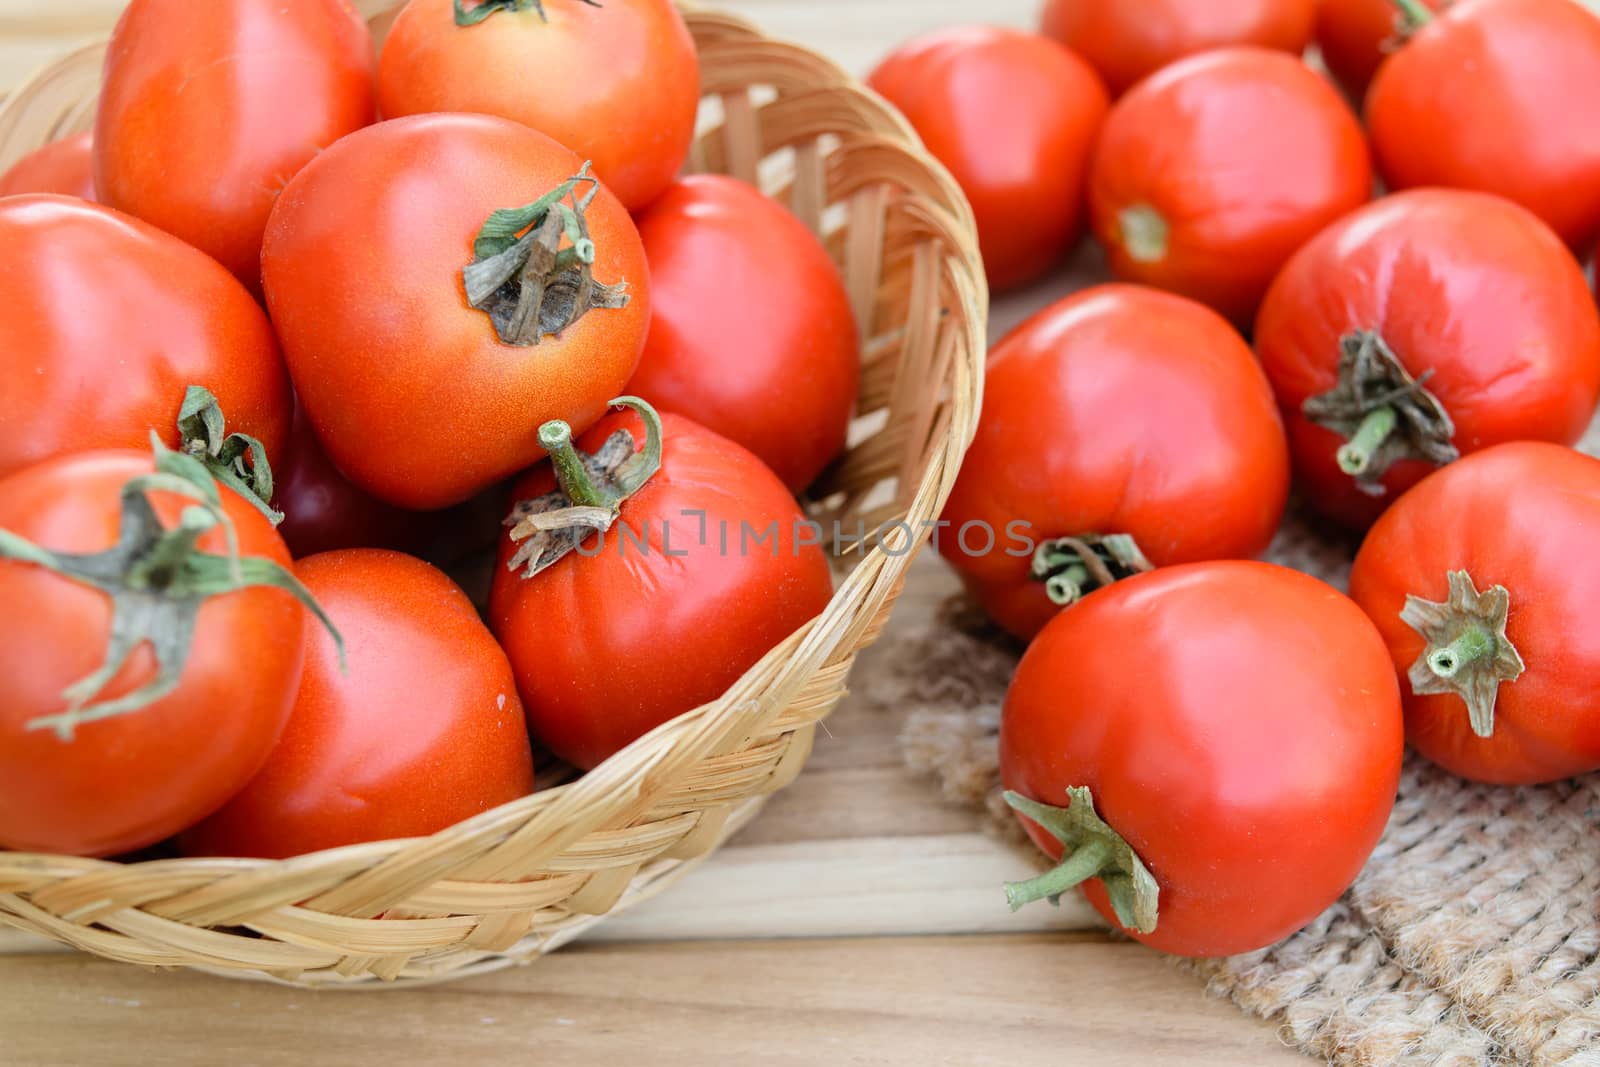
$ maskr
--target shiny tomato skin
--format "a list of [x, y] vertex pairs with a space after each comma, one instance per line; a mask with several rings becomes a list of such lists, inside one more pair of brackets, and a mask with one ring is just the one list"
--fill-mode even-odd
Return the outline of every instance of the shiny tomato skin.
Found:
[[457, 503], [542, 458], [536, 429], [553, 417], [587, 428], [622, 390], [637, 365], [649, 321], [648, 270], [636, 229], [620, 203], [603, 186], [586, 214], [596, 248], [595, 277], [609, 283], [627, 281], [632, 298], [625, 309], [593, 309], [561, 334], [526, 348], [502, 344], [487, 313], [468, 307], [460, 271], [473, 259], [473, 240], [492, 211], [530, 203], [576, 174], [583, 161], [547, 137], [509, 120], [477, 115], [428, 115], [391, 120], [355, 133], [324, 152], [289, 183], [272, 216], [262, 251], [267, 303], [300, 399], [327, 455], [355, 485], [392, 505], [428, 511]]
[[[153, 845], [212, 812], [245, 784], [264, 762], [287, 721], [302, 665], [306, 612], [288, 592], [271, 588], [253, 588], [212, 598], [201, 608], [194, 643], [178, 689], [143, 709], [79, 726], [70, 742], [47, 730], [26, 730], [27, 722], [65, 710], [61, 691], [104, 664], [113, 608], [106, 594], [32, 565], [0, 560], [0, 617], [7, 631], [0, 643], [0, 669], [6, 682], [0, 704], [0, 848], [88, 856], [109, 856]], [[69, 553], [97, 553], [115, 545], [120, 525], [120, 492], [125, 482], [154, 469], [148, 453], [107, 450], [66, 454], [0, 479], [0, 526], [43, 547]], [[289, 553], [265, 517], [230, 490], [221, 488], [223, 507], [238, 531], [241, 556], [264, 557], [287, 567]], [[115, 699], [151, 681], [156, 659], [145, 645], [101, 693]], [[175, 525], [188, 500], [157, 492], [156, 511], [167, 526]], [[223, 552], [223, 535], [214, 529], [199, 541], [204, 551]]]
[[[530, 579], [506, 569], [514, 545], [503, 535], [488, 613], [490, 624], [510, 656], [533, 735], [547, 750], [587, 770], [657, 726], [721, 695], [767, 652], [825, 609], [832, 594], [830, 568], [822, 551], [798, 526], [803, 516], [783, 484], [747, 450], [681, 416], [663, 412], [665, 461], [653, 478], [622, 506], [621, 517], [602, 542], [592, 538], [582, 547]], [[606, 417], [578, 443], [590, 453], [621, 427], [643, 443], [643, 425], [632, 411]], [[546, 463], [518, 482], [512, 499], [531, 500], [552, 490], [555, 478]], [[774, 526], [777, 536], [755, 540]]]
[[502, 116], [541, 131], [594, 163], [594, 170], [630, 211], [646, 207], [672, 182], [688, 156], [701, 95], [698, 60], [693, 39], [672, 0], [606, 0], [603, 6], [560, 0], [545, 4], [543, 17], [531, 7], [520, 12], [499, 11], [473, 27], [457, 27], [453, 17], [453, 0], [410, 0], [395, 21], [384, 43], [379, 72], [379, 105], [385, 118], [432, 112], [473, 112]]
[[[1326, 66], [1354, 99], [1360, 102], [1382, 62], [1402, 45], [1398, 9], [1393, 0], [1318, 0], [1315, 37]], [[1431, 10], [1439, 10], [1443, 5], [1442, 0], [1418, 0]]]
[[[1296, 249], [1324, 226], [1365, 202], [1371, 195], [1372, 173], [1366, 141], [1358, 121], [1332, 86], [1294, 57], [1261, 48], [1218, 49], [1171, 65], [1127, 93], [1113, 108], [1096, 149], [1089, 182], [1091, 226], [1108, 251], [1112, 271], [1121, 279], [1164, 288], [1207, 303], [1241, 326], [1248, 324], [1275, 273]], [[1166, 228], [1164, 247], [1142, 250], [1127, 228], [1125, 211], [1150, 208]]]
[[61, 452], [100, 448], [147, 449], [152, 428], [172, 447], [178, 445], [176, 422], [187, 385], [203, 385], [217, 395], [230, 430], [258, 436], [272, 456], [283, 447], [291, 415], [291, 390], [270, 323], [246, 290], [215, 261], [154, 227], [110, 209], [66, 196], [28, 195], [0, 200], [0, 337], [4, 337], [5, 362], [0, 365], [0, 476]]
[[1314, 0], [1069, 0], [1046, 0], [1042, 14], [1042, 32], [1078, 52], [1095, 67], [1115, 94], [1120, 95], [1149, 74], [1179, 59], [1226, 46], [1251, 45], [1297, 54], [1302, 53], [1312, 34]]
[[323, 148], [374, 120], [374, 48], [366, 26], [348, 0], [207, 0], [133, 0], [124, 11], [109, 45], [94, 140], [95, 181], [103, 201], [179, 237], [217, 259], [253, 291], [259, 293], [261, 237], [275, 199], [288, 180]]
[[0, 197], [30, 193], [43, 193], [75, 196], [90, 201], [97, 200], [92, 171], [92, 133], [86, 131], [50, 143], [21, 158], [0, 176]]
[[1376, 330], [1414, 377], [1432, 371], [1425, 385], [1455, 422], [1454, 444], [1464, 455], [1510, 440], [1533, 439], [1573, 444], [1585, 431], [1600, 400], [1600, 317], [1581, 267], [1555, 234], [1533, 214], [1502, 198], [1467, 191], [1432, 189], [1397, 194], [1368, 205], [1325, 230], [1298, 252], [1273, 284], [1258, 319], [1255, 337], [1259, 357], [1283, 408], [1299, 483], [1312, 506], [1345, 525], [1363, 529], [1399, 495], [1433, 469], [1426, 461], [1402, 460], [1383, 478], [1384, 496], [1368, 496], [1337, 466], [1336, 455], [1345, 438], [1305, 417], [1302, 404], [1337, 385], [1341, 337], [1355, 330]]
[[1442, 185], [1496, 193], [1520, 203], [1545, 220], [1575, 249], [1585, 249], [1600, 231], [1600, 93], [1593, 90], [1595, 71], [1600, 68], [1600, 19], [1573, 0], [1461, 0], [1419, 31], [1379, 70], [1366, 99], [1366, 118], [1380, 172], [1392, 189]]
[[319, 554], [300, 561], [295, 571], [345, 637], [349, 670], [341, 671], [336, 645], [324, 631], [308, 636], [306, 662], [287, 727], [264, 767], [231, 801], [180, 838], [186, 854], [282, 858], [363, 842], [425, 836], [534, 791], [532, 752], [509, 663], [462, 589], [434, 566], [404, 554], [380, 549], [354, 549]]
[[1008, 29], [971, 26], [937, 31], [915, 39], [888, 57], [870, 76], [867, 84], [894, 104], [912, 124], [930, 152], [948, 168], [972, 204], [990, 287], [998, 291], [1033, 281], [1056, 264], [1082, 234], [1085, 179], [1093, 143], [1107, 113], [1109, 96], [1089, 64], [1052, 40]]
[[[1487, 783], [1513, 785], [1554, 781], [1600, 769], [1600, 637], [1588, 621], [1600, 596], [1600, 561], [1593, 549], [1595, 530], [1600, 527], [1600, 461], [1562, 446], [1541, 442], [1514, 442], [1477, 453], [1431, 474], [1379, 518], [1361, 547], [1351, 578], [1351, 592], [1382, 633], [1401, 679], [1408, 739], [1415, 749], [1453, 774]], [[1417, 695], [1405, 675], [1427, 646], [1421, 635], [1399, 617], [1408, 595], [1443, 603], [1448, 595], [1447, 573], [1466, 569], [1480, 592], [1499, 584], [1511, 593], [1506, 635], [1522, 657], [1526, 670], [1517, 680], [1499, 685], [1491, 737], [1479, 739], [1471, 728], [1465, 702], [1455, 694]]]
[[[1213, 311], [1181, 297], [1133, 286], [1107, 285], [1076, 293], [1032, 317], [994, 348], [987, 367], [984, 413], [946, 510], [938, 547], [990, 615], [1012, 634], [1029, 640], [1060, 611], [1029, 573], [1031, 557], [1005, 533], [1012, 522], [1026, 522], [1025, 536], [1034, 543], [1068, 535], [1129, 533], [1156, 566], [1257, 555], [1270, 545], [1284, 508], [1290, 479], [1287, 446], [1270, 389], [1244, 340]], [[995, 532], [998, 548], [981, 553], [988, 536], [975, 526], [962, 542], [961, 530], [967, 523], [985, 523]]]
[[753, 451], [795, 492], [803, 490], [844, 447], [861, 371], [858, 332], [844, 280], [821, 242], [790, 212], [746, 183], [718, 174], [682, 178], [636, 219], [650, 269], [653, 315], [641, 362], [626, 392], [683, 415]]
[[[1353, 601], [1308, 575], [1260, 562], [1219, 562], [1168, 568], [1120, 582], [1056, 617], [1026, 652], [1005, 700], [1000, 737], [1001, 771], [1006, 787], [1046, 804], [1064, 805], [1067, 787], [1088, 786], [1099, 815], [1131, 845], [1160, 886], [1157, 926], [1150, 934], [1124, 931], [1155, 949], [1184, 956], [1218, 956], [1260, 949], [1289, 935], [1323, 912], [1354, 881], [1384, 829], [1396, 795], [1404, 744], [1399, 690], [1381, 638]], [[1087, 899], [1115, 926], [1116, 920], [1099, 880], [1084, 883]], [[1060, 843], [1023, 819], [1034, 841], [1053, 858], [1062, 854]]]

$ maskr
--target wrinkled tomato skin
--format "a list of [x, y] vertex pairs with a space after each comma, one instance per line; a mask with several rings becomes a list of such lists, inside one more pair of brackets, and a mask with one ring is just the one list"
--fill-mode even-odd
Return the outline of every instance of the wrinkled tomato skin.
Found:
[[272, 456], [284, 446], [291, 416], [291, 390], [269, 321], [247, 291], [215, 261], [153, 227], [118, 212], [71, 197], [32, 195], [0, 200], [0, 335], [6, 340], [0, 371], [0, 476], [62, 452], [100, 448], [147, 449], [152, 428], [169, 447], [178, 445], [176, 422], [187, 385], [203, 385], [217, 395], [230, 430], [258, 436]]
[[[1594, 606], [1600, 599], [1600, 560], [1594, 552], [1595, 529], [1600, 528], [1600, 461], [1567, 448], [1543, 442], [1517, 442], [1497, 446], [1454, 463], [1423, 480], [1380, 518], [1363, 543], [1351, 576], [1351, 593], [1381, 631], [1402, 682], [1408, 740], [1418, 751], [1453, 774], [1485, 783], [1515, 785], [1549, 782], [1600, 769], [1600, 636], [1591, 623]], [[1408, 595], [1437, 603], [1448, 600], [1448, 572], [1466, 569], [1480, 592], [1503, 585], [1511, 594], [1506, 633], [1527, 668], [1517, 680], [1499, 685], [1491, 738], [1479, 738], [1473, 733], [1465, 700], [1454, 694], [1415, 695], [1406, 674], [1427, 647], [1423, 637], [1399, 617]]]
[[1114, 94], [1120, 95], [1143, 78], [1179, 59], [1226, 46], [1250, 45], [1301, 54], [1312, 34], [1314, 0], [1144, 0], [1136, 3], [1101, 0], [1046, 0], [1041, 19], [1042, 32], [1073, 49], [1095, 66]]
[[1341, 337], [1355, 330], [1377, 330], [1413, 376], [1430, 375], [1424, 384], [1450, 414], [1455, 427], [1454, 445], [1465, 455], [1512, 439], [1576, 443], [1588, 426], [1600, 397], [1600, 318], [1581, 266], [1553, 232], [1528, 211], [1495, 196], [1456, 190], [1418, 190], [1387, 197], [1332, 225], [1297, 253], [1275, 282], [1261, 310], [1255, 335], [1258, 354], [1283, 408], [1300, 485], [1312, 506], [1347, 526], [1364, 529], [1400, 494], [1434, 469], [1426, 462], [1403, 460], [1383, 478], [1384, 496], [1368, 496], [1336, 464], [1344, 437], [1309, 420], [1301, 411], [1306, 400], [1331, 390], [1337, 383]]
[[[1325, 64], [1354, 100], [1361, 101], [1380, 65], [1402, 43], [1399, 28], [1399, 11], [1393, 0], [1318, 0], [1315, 37]], [[1432, 11], [1440, 9], [1442, 0], [1419, 0]]]
[[22, 158], [0, 176], [0, 197], [33, 193], [68, 195], [91, 201], [97, 200], [92, 171], [92, 132], [83, 132], [50, 143]]
[[636, 220], [650, 266], [653, 314], [642, 360], [627, 391], [665, 410], [676, 411], [754, 451], [795, 493], [803, 490], [844, 447], [861, 371], [858, 334], [849, 296], [838, 270], [822, 243], [786, 209], [743, 182], [719, 174], [682, 178]]
[[1085, 179], [1093, 143], [1107, 113], [1109, 96], [1090, 65], [1052, 40], [1007, 29], [973, 26], [938, 31], [913, 40], [888, 57], [870, 76], [867, 84], [895, 105], [912, 124], [928, 149], [951, 172], [972, 205], [989, 283], [995, 291], [1014, 288], [1037, 278], [1058, 263], [1082, 234]]
[[[1089, 184], [1091, 224], [1119, 278], [1173, 291], [1208, 304], [1237, 324], [1247, 326], [1274, 275], [1296, 249], [1325, 226], [1365, 202], [1371, 195], [1372, 173], [1366, 141], [1358, 122], [1332, 85], [1292, 56], [1261, 49], [1236, 47], [1177, 62], [1136, 87], [1114, 106], [1096, 149]], [[1120, 217], [1125, 210], [1151, 207], [1168, 228], [1165, 255], [1136, 259]]]
[[[1124, 580], [1058, 615], [1026, 652], [1005, 701], [1000, 734], [1001, 772], [1006, 787], [1048, 805], [1065, 805], [1068, 787], [1089, 787], [1098, 814], [1131, 845], [1160, 886], [1158, 921], [1153, 933], [1124, 932], [1155, 949], [1184, 956], [1220, 956], [1263, 948], [1298, 930], [1335, 901], [1359, 873], [1383, 831], [1396, 795], [1404, 744], [1399, 691], [1383, 641], [1356, 605], [1336, 590], [1304, 574], [1258, 562], [1218, 562], [1170, 568]], [[1101, 883], [1085, 883], [1086, 897], [1110, 923], [1118, 925]], [[1024, 818], [1030, 836], [1049, 856], [1060, 858], [1062, 845]]]
[[289, 183], [274, 211], [262, 252], [267, 301], [299, 398], [328, 456], [355, 485], [389, 503], [419, 511], [446, 508], [541, 459], [536, 429], [546, 420], [561, 418], [578, 428], [592, 424], [629, 380], [637, 364], [649, 322], [648, 270], [637, 230], [621, 204], [602, 186], [586, 214], [596, 251], [594, 277], [608, 283], [628, 282], [630, 301], [623, 309], [593, 309], [561, 333], [524, 348], [500, 343], [488, 314], [467, 305], [461, 271], [473, 258], [473, 240], [492, 211], [528, 204], [577, 174], [582, 161], [546, 136], [507, 120], [478, 115], [429, 115], [391, 120], [353, 134], [324, 152]]
[[180, 844], [186, 854], [282, 858], [362, 842], [425, 836], [534, 791], [531, 748], [509, 663], [463, 591], [445, 573], [414, 557], [378, 548], [323, 553], [298, 562], [295, 571], [345, 637], [349, 670], [341, 671], [337, 647], [325, 631], [309, 635], [305, 668], [283, 738], [256, 777], [221, 810], [183, 835]]
[[1585, 250], [1600, 231], [1600, 92], [1593, 91], [1594, 72], [1600, 68], [1600, 19], [1573, 0], [1461, 0], [1419, 31], [1380, 68], [1366, 99], [1366, 118], [1379, 168], [1391, 189], [1444, 185], [1496, 193], [1522, 204], [1546, 221], [1575, 249]]
[[[1287, 447], [1270, 389], [1245, 342], [1213, 311], [1180, 297], [1132, 286], [1107, 285], [1075, 294], [1032, 317], [995, 347], [987, 367], [984, 415], [946, 508], [939, 548], [991, 616], [1016, 637], [1030, 639], [1060, 611], [1030, 574], [1031, 554], [1006, 534], [1012, 523], [1022, 521], [1031, 542], [1089, 534], [1129, 533], [1156, 566], [1258, 555], [1270, 544], [1284, 509], [1290, 479]], [[982, 525], [960, 534], [968, 523], [982, 523], [994, 531], [998, 547], [987, 553]]]
[[700, 98], [698, 59], [688, 28], [671, 0], [606, 0], [604, 6], [561, 2], [515, 12], [502, 10], [470, 28], [455, 25], [452, 0], [411, 0], [396, 19], [384, 43], [379, 72], [380, 107], [385, 118], [432, 112], [472, 112], [502, 116], [543, 132], [594, 163], [595, 172], [631, 211], [646, 207], [672, 182], [689, 154]]
[[320, 150], [374, 120], [374, 48], [364, 22], [346, 0], [207, 0], [133, 0], [124, 12], [109, 45], [94, 140], [95, 182], [103, 201], [175, 235], [217, 259], [253, 291], [259, 293], [261, 236], [274, 201], [286, 182]]
[[[511, 659], [533, 735], [545, 748], [582, 769], [592, 768], [651, 729], [721, 695], [767, 652], [825, 609], [832, 593], [830, 569], [822, 550], [797, 526], [804, 517], [781, 482], [747, 450], [681, 416], [665, 413], [663, 468], [622, 506], [621, 517], [602, 542], [592, 538], [582, 547], [530, 579], [506, 568], [515, 546], [503, 535], [487, 617]], [[628, 429], [642, 448], [644, 430], [635, 413], [609, 415], [578, 443], [583, 452], [593, 452], [618, 428]], [[539, 498], [555, 486], [547, 463], [518, 483], [513, 499]], [[759, 543], [754, 539], [775, 526], [777, 535]]]
[[[71, 855], [110, 856], [153, 845], [215, 810], [246, 783], [266, 759], [287, 721], [302, 665], [305, 611], [288, 592], [255, 587], [214, 597], [202, 606], [190, 656], [177, 689], [143, 709], [79, 726], [70, 741], [52, 731], [27, 729], [28, 722], [66, 710], [62, 690], [103, 666], [113, 609], [106, 594], [32, 565], [0, 560], [0, 676], [7, 680], [0, 701], [0, 848]], [[0, 480], [0, 527], [51, 550], [94, 554], [118, 541], [121, 489], [128, 480], [154, 470], [149, 454], [109, 450], [76, 453], [45, 461]], [[238, 532], [240, 553], [289, 565], [288, 551], [264, 516], [230, 490], [221, 488], [222, 505]], [[156, 674], [155, 658], [146, 644], [101, 693], [112, 700], [150, 682]], [[191, 501], [156, 492], [156, 513], [170, 528]], [[215, 529], [202, 536], [199, 547], [214, 554], [225, 551], [223, 534]]]

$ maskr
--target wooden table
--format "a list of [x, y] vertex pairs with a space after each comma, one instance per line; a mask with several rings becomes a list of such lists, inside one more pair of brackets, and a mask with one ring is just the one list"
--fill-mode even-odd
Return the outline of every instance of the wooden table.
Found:
[[[315, 993], [180, 973], [155, 973], [55, 950], [43, 943], [0, 932], [0, 1063], [9, 1067], [89, 1064], [260, 1065], [329, 1063], [624, 1062], [644, 1055], [661, 1067], [715, 1063], [1216, 1064], [1305, 1063], [1266, 1026], [1215, 1000], [1153, 951], [1109, 938], [1080, 900], [1008, 914], [998, 889], [1000, 881], [1033, 873], [1026, 857], [980, 833], [976, 816], [942, 805], [934, 790], [903, 771], [896, 742], [901, 716], [852, 695], [827, 724], [804, 775], [729, 845], [667, 894], [599, 928], [594, 937], [529, 967], [421, 991]], [[898, 39], [927, 28], [979, 17], [979, 6], [948, 0], [725, 0], [774, 34], [811, 44], [861, 72]], [[0, 0], [0, 90], [18, 83], [30, 69], [110, 27], [121, 0]], [[1093, 271], [1092, 252], [1055, 278], [994, 308], [994, 336]], [[907, 626], [954, 589], [942, 564], [920, 560], [892, 625]], [[1035, 0], [987, 0], [981, 18], [1028, 26]], [[874, 668], [870, 651], [858, 667], [857, 690]]]

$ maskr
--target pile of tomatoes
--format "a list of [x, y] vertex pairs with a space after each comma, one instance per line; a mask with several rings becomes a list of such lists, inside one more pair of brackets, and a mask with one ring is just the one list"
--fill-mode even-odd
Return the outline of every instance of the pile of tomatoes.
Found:
[[[103, 856], [140, 852], [273, 857], [434, 832], [533, 791], [535, 746], [586, 770], [668, 720], [713, 698], [829, 603], [832, 571], [796, 500], [842, 452], [857, 396], [860, 340], [845, 287], [823, 243], [775, 201], [728, 177], [681, 177], [701, 102], [695, 44], [670, 0], [410, 0], [394, 21], [381, 55], [349, 0], [132, 0], [111, 38], [94, 131], [42, 148], [0, 179], [0, 849]], [[443, 570], [486, 577], [476, 600]]]
[[[1048, 0], [1039, 35], [989, 28], [946, 30], [905, 45], [870, 80], [903, 110], [971, 197], [993, 288], [1015, 287], [1049, 272], [1090, 228], [1117, 279], [1045, 308], [991, 351], [981, 424], [945, 513], [940, 548], [994, 621], [1028, 645], [1005, 702], [999, 747], [1007, 797], [1033, 839], [1061, 865], [1008, 891], [1015, 906], [1081, 886], [1101, 913], [1137, 938], [1174, 954], [1217, 955], [1263, 948], [1305, 925], [1347, 889], [1372, 852], [1393, 806], [1405, 743], [1454, 773], [1492, 784], [1533, 784], [1600, 770], [1600, 640], [1588, 630], [1600, 586], [1600, 461], [1574, 451], [1600, 401], [1600, 314], [1581, 262], [1600, 235], [1600, 17], [1573, 0], [1147, 0]], [[1330, 523], [1364, 535], [1346, 596], [1320, 580], [1254, 560], [1275, 538], [1291, 490]]]

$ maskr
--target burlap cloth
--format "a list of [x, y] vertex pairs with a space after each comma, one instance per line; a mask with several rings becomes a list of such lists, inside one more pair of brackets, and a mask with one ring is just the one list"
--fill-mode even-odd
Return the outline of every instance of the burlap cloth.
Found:
[[[1543, 788], [1495, 788], [1462, 782], [1411, 755], [1405, 768], [1393, 817], [1375, 853], [1352, 890], [1308, 927], [1268, 950], [1227, 959], [1178, 963], [1246, 1011], [1279, 1024], [1286, 1042], [1339, 1065], [1533, 1064], [1542, 1067], [1600, 1067], [1600, 774]], [[998, 798], [996, 736], [1001, 701], [1019, 651], [962, 602], [954, 602], [936, 618], [889, 634], [868, 697], [913, 709], [902, 739], [908, 766], [931, 777], [950, 801], [988, 810], [992, 829], [1031, 851]], [[1328, 535], [1304, 515], [1292, 515], [1268, 557], [1345, 587], [1354, 542]], [[1600, 433], [1591, 430], [1584, 450], [1600, 455]]]

